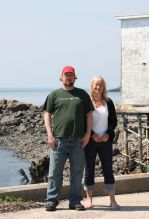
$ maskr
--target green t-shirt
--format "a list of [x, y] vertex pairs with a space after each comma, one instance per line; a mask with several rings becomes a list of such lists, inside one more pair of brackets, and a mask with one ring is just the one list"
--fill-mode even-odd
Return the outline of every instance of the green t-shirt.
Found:
[[52, 120], [53, 132], [56, 137], [82, 137], [84, 134], [86, 130], [86, 114], [94, 110], [91, 100], [88, 94], [84, 90], [77, 88], [72, 89], [74, 90], [68, 91], [67, 91], [62, 88], [59, 89], [54, 91], [50, 94], [48, 95], [43, 107], [44, 110], [52, 114]]

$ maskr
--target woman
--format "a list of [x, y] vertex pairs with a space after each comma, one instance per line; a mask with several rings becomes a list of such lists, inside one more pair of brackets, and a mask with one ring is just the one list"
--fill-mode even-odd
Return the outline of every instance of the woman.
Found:
[[84, 187], [86, 191], [87, 203], [86, 207], [89, 208], [93, 207], [92, 204], [92, 195], [95, 182], [94, 181], [95, 166], [95, 162], [97, 154], [98, 154], [101, 161], [102, 168], [104, 177], [104, 186], [107, 191], [110, 198], [110, 208], [115, 209], [120, 208], [115, 199], [115, 180], [113, 175], [112, 162], [112, 142], [115, 135], [114, 130], [117, 124], [117, 119], [114, 105], [111, 99], [106, 97], [106, 85], [104, 79], [100, 76], [95, 76], [91, 82], [90, 91], [90, 95], [95, 109], [93, 112], [93, 125], [92, 132], [90, 140], [88, 144], [85, 148], [86, 163], [85, 172], [85, 185]]

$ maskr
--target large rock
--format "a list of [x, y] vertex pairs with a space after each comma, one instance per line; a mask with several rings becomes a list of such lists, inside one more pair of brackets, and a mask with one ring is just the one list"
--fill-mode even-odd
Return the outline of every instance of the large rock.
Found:
[[7, 106], [7, 100], [5, 99], [1, 99], [0, 102], [0, 110], [5, 110]]
[[24, 111], [30, 108], [29, 107], [27, 104], [19, 102], [17, 102], [10, 104], [9, 102], [7, 109], [13, 111], [11, 112]]
[[18, 126], [21, 122], [21, 119], [19, 118], [15, 118], [15, 116], [13, 115], [9, 115], [11, 116], [6, 116], [1, 119], [0, 124], [4, 126], [9, 126], [12, 125], [10, 126], [14, 125]]
[[1, 99], [0, 101], [0, 105], [7, 104], [7, 100], [5, 99]]
[[37, 112], [39, 108], [37, 106], [30, 104], [29, 106], [29, 110], [34, 111], [36, 112], [36, 110]]

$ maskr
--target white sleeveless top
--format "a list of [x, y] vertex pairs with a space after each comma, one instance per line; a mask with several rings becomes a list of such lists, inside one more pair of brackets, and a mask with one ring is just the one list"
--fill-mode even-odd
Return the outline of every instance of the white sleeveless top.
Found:
[[93, 126], [92, 130], [101, 137], [102, 137], [107, 130], [108, 128], [108, 111], [107, 102], [105, 105], [98, 108], [95, 108], [94, 112], [93, 110]]

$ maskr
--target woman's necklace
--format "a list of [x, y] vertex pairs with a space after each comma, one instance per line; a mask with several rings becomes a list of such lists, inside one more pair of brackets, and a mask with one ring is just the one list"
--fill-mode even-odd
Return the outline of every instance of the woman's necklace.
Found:
[[93, 100], [93, 104], [95, 108], [97, 108], [103, 105], [103, 99], [102, 98], [98, 98], [94, 97]]

